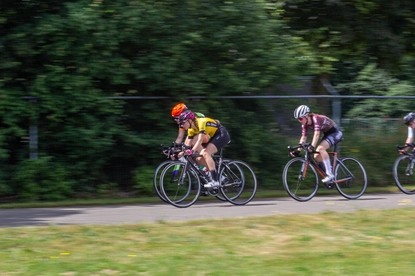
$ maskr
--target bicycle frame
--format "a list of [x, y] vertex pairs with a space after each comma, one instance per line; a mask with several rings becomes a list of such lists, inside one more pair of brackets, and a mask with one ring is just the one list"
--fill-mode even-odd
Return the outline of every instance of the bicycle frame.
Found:
[[[185, 178], [186, 174], [190, 169], [189, 165], [190, 166], [192, 166], [200, 179], [206, 183], [210, 182], [205, 172], [201, 169], [200, 168], [196, 161], [197, 157], [198, 158], [203, 156], [199, 154], [192, 154], [184, 157], [188, 160], [187, 161], [184, 170], [181, 171], [181, 174], [179, 178], [179, 184], [184, 182], [183, 181], [184, 177]], [[212, 157], [216, 165], [216, 169], [219, 173], [223, 165], [222, 149], [221, 148], [219, 155], [213, 155]]]
[[[317, 162], [312, 155], [313, 154], [319, 154], [319, 152], [315, 151], [309, 152], [307, 149], [307, 144], [303, 144], [298, 147], [302, 147], [305, 151], [305, 160], [304, 167], [306, 168], [302, 168], [302, 177], [306, 177], [306, 173], [307, 168], [310, 164], [315, 168], [319, 175], [323, 178], [327, 176], [326, 172], [322, 170]], [[338, 152], [336, 150], [336, 146], [334, 150], [335, 151], [327, 152], [327, 153], [332, 156], [333, 161], [332, 164], [332, 171], [334, 175], [335, 173], [334, 171], [338, 163], [341, 167], [341, 168], [348, 172], [350, 176], [345, 178], [339, 179], [336, 178], [333, 182], [333, 183], [337, 184], [339, 183], [348, 181], [354, 178], [353, 174], [350, 171], [339, 158], [338, 156]]]

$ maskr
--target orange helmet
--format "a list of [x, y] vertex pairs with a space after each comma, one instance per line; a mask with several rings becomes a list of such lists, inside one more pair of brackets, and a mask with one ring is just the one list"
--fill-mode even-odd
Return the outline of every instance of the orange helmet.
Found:
[[184, 103], [180, 103], [176, 105], [172, 108], [172, 117], [176, 117], [180, 115], [183, 111], [187, 110], [187, 108], [185, 104]]

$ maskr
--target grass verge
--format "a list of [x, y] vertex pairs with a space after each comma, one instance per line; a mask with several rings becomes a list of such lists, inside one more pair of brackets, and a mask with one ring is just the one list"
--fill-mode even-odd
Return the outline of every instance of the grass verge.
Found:
[[0, 243], [1, 275], [179, 275], [363, 275], [413, 275], [415, 242], [412, 238], [415, 227], [415, 221], [411, 219], [414, 208], [344, 213], [327, 212], [315, 215], [279, 215], [266, 217], [192, 221], [176, 223], [164, 222], [129, 225], [101, 226], [54, 226], [0, 229]]

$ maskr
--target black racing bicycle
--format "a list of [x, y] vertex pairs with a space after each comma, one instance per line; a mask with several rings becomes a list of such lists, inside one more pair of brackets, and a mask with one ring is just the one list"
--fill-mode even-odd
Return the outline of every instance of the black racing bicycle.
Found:
[[[324, 167], [315, 160], [313, 156], [318, 151], [309, 152], [307, 148], [310, 146], [310, 143], [302, 143], [294, 147], [288, 146], [289, 153], [294, 153], [295, 157], [289, 161], [284, 168], [282, 178], [284, 187], [288, 194], [295, 200], [303, 202], [312, 199], [317, 192], [319, 187], [319, 174], [321, 178], [327, 177]], [[336, 145], [333, 152], [327, 152], [332, 158], [332, 169], [335, 176], [334, 180], [330, 183], [325, 184], [326, 189], [332, 189], [336, 187], [337, 191], [343, 196], [348, 199], [357, 199], [364, 193], [367, 187], [367, 177], [366, 172], [362, 164], [356, 158], [350, 157], [339, 158]], [[304, 157], [299, 157], [299, 151], [300, 147], [305, 153]]]
[[[161, 145], [162, 153], [167, 156], [167, 160], [163, 161], [156, 169], [153, 176], [153, 187], [158, 197], [164, 202], [169, 203], [165, 196], [161, 190], [160, 180], [161, 174], [166, 167], [171, 164], [176, 164], [176, 169], [173, 169], [171, 173], [171, 181], [174, 182], [178, 180], [178, 174], [180, 166], [179, 162], [187, 162], [187, 158], [183, 157], [179, 159], [178, 158], [177, 154], [189, 148], [182, 143], [178, 145], [173, 142], [172, 146]], [[216, 168], [220, 167], [220, 155], [212, 155]], [[200, 192], [203, 196], [213, 195], [206, 189], [202, 188]], [[220, 193], [218, 194], [213, 194], [216, 198], [222, 201], [228, 201]], [[227, 159], [221, 158], [222, 162], [229, 163], [231, 159]], [[181, 202], [182, 198], [176, 198], [176, 202]], [[175, 160], [171, 160], [171, 156], [174, 156]], [[183, 198], [187, 197], [184, 193]], [[202, 180], [205, 182], [207, 180]]]
[[159, 187], [162, 195], [166, 201], [176, 207], [183, 208], [191, 206], [196, 202], [203, 191], [206, 191], [208, 195], [214, 196], [220, 199], [224, 199], [235, 205], [244, 205], [251, 201], [255, 195], [257, 190], [257, 180], [255, 174], [248, 164], [242, 161], [236, 160], [224, 160], [222, 156], [222, 149], [219, 154], [213, 157], [216, 163], [216, 168], [218, 172], [218, 177], [220, 185], [218, 188], [208, 189], [204, 188], [204, 184], [206, 184], [210, 181], [210, 177], [197, 164], [196, 159], [202, 156], [198, 154], [184, 155], [185, 161], [176, 161], [165, 166], [161, 173], [159, 180]]
[[398, 151], [403, 149], [407, 147], [411, 147], [412, 149], [411, 153], [404, 153], [395, 160], [393, 167], [393, 174], [395, 182], [398, 188], [404, 193], [410, 195], [415, 194], [415, 176], [414, 172], [415, 158], [415, 143], [410, 143], [403, 146], [396, 146]]

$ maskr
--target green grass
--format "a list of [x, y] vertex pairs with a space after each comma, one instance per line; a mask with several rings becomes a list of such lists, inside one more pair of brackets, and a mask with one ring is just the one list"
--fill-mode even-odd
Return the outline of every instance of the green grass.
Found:
[[351, 213], [326, 212], [316, 215], [278, 215], [265, 217], [194, 221], [171, 223], [164, 222], [129, 225], [101, 226], [59, 226], [31, 227], [0, 229], [0, 275], [192, 275], [364, 275], [415, 275], [415, 242], [414, 235], [415, 223], [413, 219], [414, 207], [405, 209], [360, 211]]

